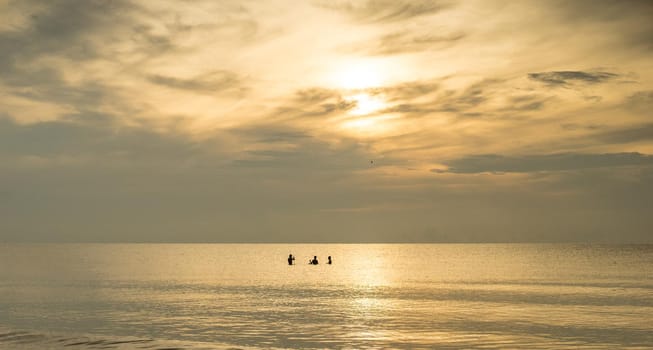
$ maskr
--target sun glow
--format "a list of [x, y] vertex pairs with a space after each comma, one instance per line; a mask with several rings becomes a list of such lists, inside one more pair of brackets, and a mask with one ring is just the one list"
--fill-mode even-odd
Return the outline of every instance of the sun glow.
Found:
[[345, 67], [341, 66], [331, 72], [331, 79], [335, 85], [341, 88], [352, 90], [358, 90], [381, 86], [387, 83], [385, 74], [383, 74], [384, 70], [378, 62], [365, 62], [348, 63]]
[[395, 126], [392, 121], [396, 117], [388, 115], [382, 115], [384, 116], [367, 117], [363, 117], [347, 120], [342, 123], [341, 126], [345, 132], [361, 136], [367, 135], [369, 136], [390, 133]]
[[347, 100], [356, 104], [355, 108], [350, 110], [350, 114], [359, 116], [362, 115], [367, 115], [373, 113], [382, 109], [386, 107], [386, 103], [382, 98], [378, 96], [374, 96], [366, 93], [359, 93], [346, 98]]
[[364, 92], [360, 92], [344, 98], [348, 101], [355, 103], [354, 107], [348, 111], [349, 115], [356, 118], [347, 118], [341, 125], [347, 132], [359, 135], [372, 134], [377, 134], [387, 132], [390, 125], [386, 121], [393, 118], [393, 116], [381, 112], [388, 107], [387, 103], [382, 95], [375, 95]]
[[377, 122], [375, 119], [371, 118], [359, 118], [361, 119], [356, 119], [350, 120], [344, 123], [343, 124], [344, 127], [348, 129], [368, 129], [372, 128], [376, 126]]

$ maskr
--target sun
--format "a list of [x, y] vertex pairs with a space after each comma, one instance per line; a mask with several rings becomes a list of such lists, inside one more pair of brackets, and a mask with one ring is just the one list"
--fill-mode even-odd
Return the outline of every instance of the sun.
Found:
[[371, 67], [360, 66], [353, 66], [341, 72], [338, 80], [343, 88], [348, 89], [364, 89], [378, 86], [382, 84], [381, 76]]
[[359, 90], [382, 86], [386, 81], [384, 71], [380, 65], [381, 64], [371, 61], [360, 61], [358, 62], [349, 62], [345, 65], [341, 65], [331, 71], [331, 75], [330, 79], [334, 85], [341, 89], [354, 90]]

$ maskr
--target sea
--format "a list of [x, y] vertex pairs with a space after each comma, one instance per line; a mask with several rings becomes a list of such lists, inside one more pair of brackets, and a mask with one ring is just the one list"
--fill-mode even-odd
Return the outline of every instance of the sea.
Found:
[[[653, 245], [537, 244], [0, 244], [0, 349], [448, 349], [653, 349]], [[288, 254], [296, 256], [295, 265], [287, 265]], [[313, 255], [318, 257], [319, 265], [308, 264]], [[326, 264], [328, 255], [334, 263]]]

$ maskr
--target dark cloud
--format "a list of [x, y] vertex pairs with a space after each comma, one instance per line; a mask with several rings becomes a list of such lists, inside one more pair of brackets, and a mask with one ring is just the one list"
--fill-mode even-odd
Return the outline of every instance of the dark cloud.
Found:
[[[405, 117], [421, 117], [436, 112], [454, 112], [464, 116], [466, 110], [479, 106], [490, 97], [491, 87], [498, 82], [494, 80], [486, 80], [476, 83], [461, 91], [441, 90], [441, 80], [425, 80], [423, 81], [415, 81], [386, 86], [364, 89], [349, 93], [365, 93], [371, 95], [380, 95], [383, 100], [390, 102], [391, 106], [379, 112], [382, 113], [400, 113]], [[287, 100], [274, 112], [272, 117], [278, 120], [285, 120], [306, 118], [325, 117], [352, 110], [356, 107], [356, 100], [346, 98], [346, 92], [332, 89], [318, 88], [310, 88], [297, 91], [294, 96]], [[519, 107], [527, 108], [528, 103], [523, 103]], [[530, 101], [529, 104], [536, 102], [542, 101]]]
[[487, 100], [487, 92], [484, 88], [485, 83], [479, 83], [471, 86], [465, 90], [458, 96], [457, 96], [452, 104], [457, 106], [468, 107], [472, 107], [477, 106]]
[[[235, 128], [225, 132], [226, 136], [235, 136], [238, 142], [250, 148], [233, 160], [232, 164], [237, 167], [244, 168], [256, 168], [267, 169], [272, 172], [281, 171], [297, 171], [299, 176], [303, 172], [314, 172], [347, 174], [351, 171], [369, 168], [370, 149], [355, 140], [344, 137], [335, 146], [312, 136], [305, 131], [293, 127], [276, 124], [259, 124]], [[287, 174], [292, 177], [297, 175]]]
[[[135, 6], [125, 1], [86, 1], [63, 0], [46, 3], [29, 1], [18, 1], [14, 4], [7, 5], [22, 9], [23, 15], [27, 20], [26, 26], [6, 31], [0, 32], [0, 49], [3, 53], [0, 57], [0, 68], [3, 72], [2, 80], [19, 81], [23, 83], [30, 83], [29, 76], [22, 75], [31, 73], [33, 77], [38, 76], [33, 73], [35, 67], [29, 67], [30, 63], [46, 54], [76, 61], [90, 60], [101, 57], [102, 43], [95, 41], [97, 33], [102, 33], [106, 39], [111, 39], [112, 33], [116, 34], [112, 29], [128, 24], [130, 12], [135, 10]], [[18, 80], [14, 75], [20, 75]]]
[[[68, 81], [63, 73], [65, 69], [74, 66], [106, 59], [117, 59], [125, 56], [112, 56], [108, 43], [113, 43], [123, 40], [133, 40], [138, 47], [147, 47], [147, 43], [139, 42], [138, 28], [132, 27], [135, 14], [142, 13], [142, 9], [128, 1], [83, 1], [62, 0], [45, 3], [34, 1], [17, 1], [6, 5], [18, 10], [14, 13], [25, 17], [25, 24], [0, 32], [0, 68], [0, 82], [7, 87], [6, 93], [25, 99], [74, 108], [79, 112], [79, 116], [90, 115], [107, 101], [116, 97], [117, 91], [111, 88], [111, 82], [92, 79], [73, 82]], [[125, 102], [113, 103], [120, 108], [126, 109]], [[55, 60], [43, 62], [44, 56]], [[142, 29], [141, 34], [146, 35], [147, 30]], [[40, 118], [53, 116], [29, 116]]]
[[[180, 164], [193, 160], [203, 164], [219, 165], [226, 169], [230, 164], [237, 167], [246, 166], [298, 171], [302, 169], [309, 171], [318, 170], [331, 173], [347, 173], [352, 170], [366, 168], [369, 157], [367, 148], [359, 144], [356, 140], [344, 138], [335, 146], [312, 137], [304, 131], [276, 124], [258, 124], [219, 131], [197, 140], [176, 132], [154, 132], [148, 124], [129, 126], [112, 124], [113, 117], [96, 115], [91, 118], [104, 118], [101, 123], [78, 123], [74, 121], [51, 121], [20, 125], [8, 117], [0, 118], [0, 158], [7, 164], [13, 164], [21, 159], [35, 159], [55, 161], [62, 158], [89, 161], [95, 166], [105, 166], [114, 162], [123, 166], [152, 167], [162, 166], [172, 170]], [[235, 141], [239, 147], [231, 148], [228, 144]], [[285, 175], [290, 177], [303, 176], [298, 173]]]
[[465, 34], [461, 33], [437, 34], [428, 33], [424, 34], [417, 34], [412, 31], [403, 31], [385, 35], [376, 40], [372, 41], [359, 42], [347, 47], [347, 51], [363, 53], [367, 55], [387, 55], [426, 51], [431, 50], [437, 50], [452, 46], [456, 43], [465, 38]]
[[650, 112], [653, 105], [653, 91], [639, 91], [627, 97], [625, 104], [626, 107], [634, 110], [641, 111]]
[[[296, 130], [278, 125], [254, 125], [203, 136], [200, 141], [176, 132], [158, 133], [148, 125], [130, 127], [114, 125], [110, 127], [59, 121], [23, 125], [6, 118], [0, 120], [0, 192], [11, 189], [11, 196], [0, 196], [0, 240], [65, 241], [269, 241], [326, 240], [335, 237], [327, 231], [340, 232], [347, 224], [327, 224], [323, 233], [312, 231], [311, 237], [304, 237], [322, 209], [370, 205], [371, 201], [347, 180], [357, 171], [370, 167], [366, 147], [353, 140], [344, 139], [336, 145], [310, 137]], [[284, 148], [274, 149], [280, 143]]]
[[262, 143], [266, 144], [285, 143], [294, 143], [301, 139], [311, 138], [309, 134], [302, 130], [292, 128], [274, 124], [264, 125], [266, 124], [258, 124], [253, 126], [233, 128], [229, 129], [229, 134], [233, 135], [239, 139], [246, 143]]
[[441, 81], [437, 80], [417, 81], [404, 83], [396, 85], [376, 88], [365, 90], [371, 94], [382, 94], [385, 100], [397, 103], [383, 111], [392, 113], [396, 112], [401, 113], [405, 116], [416, 117], [424, 116], [436, 112], [449, 112], [456, 113], [463, 117], [467, 111], [481, 105], [489, 99], [492, 95], [492, 87], [499, 81], [491, 79], [486, 79], [461, 90], [441, 90]]
[[569, 123], [564, 123], [559, 126], [563, 129], [572, 131], [575, 130], [598, 130], [604, 128], [605, 126], [597, 124], [589, 124]]
[[296, 92], [295, 100], [301, 103], [313, 104], [316, 103], [322, 103], [327, 100], [334, 99], [338, 99], [342, 97], [339, 92], [335, 90], [323, 88], [313, 88], [301, 89]]
[[[0, 125], [0, 241], [148, 242], [334, 242], [531, 241], [557, 241], [568, 239], [596, 240], [618, 226], [626, 233], [612, 239], [646, 241], [650, 234], [650, 214], [644, 208], [651, 195], [651, 187], [609, 176], [613, 172], [584, 174], [526, 192], [520, 190], [520, 184], [474, 191], [474, 183], [455, 184], [451, 190], [435, 176], [420, 182], [399, 177], [380, 179], [369, 172], [370, 149], [350, 138], [334, 144], [311, 137], [304, 132], [274, 123], [253, 125], [216, 133], [198, 140], [175, 133], [156, 133], [147, 125], [129, 127], [106, 127], [62, 121], [22, 125], [5, 118]], [[627, 161], [600, 161], [601, 165], [634, 164], [641, 158], [638, 178], [644, 184], [653, 179], [648, 156], [624, 154]], [[548, 196], [562, 190], [580, 190], [580, 196]], [[22, 162], [23, 158], [48, 160], [37, 166]], [[57, 159], [78, 158], [85, 161], [57, 163]], [[231, 137], [238, 141], [236, 150], [228, 151]], [[492, 165], [492, 171], [506, 170], [507, 166]], [[557, 161], [544, 159], [548, 169]], [[579, 215], [592, 220], [578, 220]]]
[[331, 173], [341, 174], [345, 172], [365, 169], [369, 168], [369, 156], [366, 149], [353, 140], [345, 140], [336, 147], [330, 147], [323, 142], [315, 139], [303, 139], [295, 148], [287, 150], [253, 150], [248, 152], [246, 159], [236, 159], [233, 164], [237, 166], [276, 169], [286, 172], [290, 170], [306, 172], [318, 171], [324, 174]]
[[541, 110], [544, 106], [546, 102], [546, 99], [536, 95], [520, 95], [516, 96], [509, 97], [508, 107], [507, 105], [503, 110], [510, 111], [532, 111]]
[[417, 81], [407, 82], [395, 85], [383, 87], [367, 89], [366, 92], [373, 94], [383, 94], [385, 99], [389, 101], [401, 101], [419, 98], [432, 94], [440, 89], [440, 81], [436, 80], [426, 80], [424, 81]]
[[532, 111], [541, 110], [544, 106], [544, 101], [535, 101], [527, 104], [517, 105], [511, 108], [514, 110], [527, 111]]
[[[485, 79], [460, 90], [441, 90], [441, 81], [436, 80], [412, 82], [391, 86], [366, 90], [371, 94], [382, 94], [387, 101], [396, 102], [382, 112], [399, 113], [406, 117], [424, 117], [436, 112], [447, 113], [452, 113], [461, 118], [476, 118], [484, 116], [492, 116], [511, 117], [510, 113], [516, 112], [524, 113], [542, 110], [546, 105], [548, 98], [537, 94], [507, 96], [501, 95], [498, 91], [504, 81], [496, 79]], [[502, 100], [499, 105], [496, 100]]]
[[209, 93], [216, 92], [228, 89], [244, 89], [242, 79], [235, 73], [227, 71], [216, 71], [189, 79], [185, 79], [159, 75], [152, 75], [148, 76], [148, 80], [152, 83], [176, 89], [193, 91], [194, 92], [207, 92]]
[[[74, 106], [79, 111], [91, 111], [99, 108], [103, 102], [115, 97], [114, 93], [109, 87], [97, 82], [87, 82], [75, 84], [69, 83], [63, 80], [35, 81], [33, 85], [28, 89], [20, 89], [14, 92], [14, 95], [26, 98], [35, 101], [41, 101], [53, 103], [60, 105]], [[78, 116], [85, 116], [91, 114], [78, 114]], [[122, 109], [127, 106], [121, 106]]]
[[[46, 3], [28, 0], [11, 2], [0, 6], [0, 13], [3, 6], [13, 9], [12, 15], [24, 17], [24, 23], [0, 32], [0, 83], [8, 87], [6, 93], [31, 100], [51, 103], [76, 109], [83, 115], [92, 113], [108, 103], [130, 114], [134, 109], [124, 97], [118, 96], [122, 90], [114, 86], [115, 82], [110, 79], [84, 79], [73, 82], [66, 78], [71, 68], [99, 62], [109, 62], [123, 74], [132, 75], [139, 71], [148, 60], [179, 52], [178, 42], [184, 36], [195, 30], [211, 29], [218, 38], [240, 39], [255, 35], [257, 30], [248, 12], [237, 5], [220, 6], [222, 16], [209, 25], [186, 25], [177, 13], [167, 10], [152, 10], [126, 0], [98, 1], [59, 0]], [[246, 90], [242, 78], [230, 72], [219, 71], [188, 79], [153, 74], [146, 77], [150, 82], [172, 88], [204, 93], [229, 90], [241, 93]], [[54, 60], [44, 62], [44, 57]], [[193, 48], [183, 47], [186, 52]]]
[[444, 1], [436, 0], [416, 0], [412, 1], [396, 0], [376, 0], [354, 1], [345, 0], [321, 3], [322, 6], [342, 12], [348, 15], [358, 21], [368, 23], [375, 23], [394, 22], [414, 19], [415, 18], [434, 14], [440, 12], [449, 7], [449, 3]]
[[[518, 173], [541, 172], [560, 171], [599, 168], [610, 168], [628, 166], [653, 166], [653, 156], [636, 153], [583, 154], [571, 153], [563, 153], [561, 154], [537, 155], [511, 156], [493, 155], [494, 154], [469, 156], [445, 162], [449, 169], [445, 172], [458, 173]], [[443, 170], [433, 170], [438, 173]]]
[[20, 1], [6, 6], [16, 6], [26, 19], [26, 26], [0, 32], [0, 82], [11, 87], [14, 94], [29, 99], [74, 105], [87, 104], [97, 104], [104, 94], [104, 90], [100, 84], [92, 82], [73, 86], [65, 83], [62, 75], [55, 65], [38, 63], [44, 55], [57, 57], [77, 62], [96, 59], [101, 56], [98, 45], [94, 40], [94, 34], [124, 22], [120, 14], [132, 10], [133, 6], [123, 1], [102, 2], [98, 1], [56, 1], [49, 3], [26, 1]]
[[383, 100], [394, 103], [391, 107], [385, 109], [381, 112], [390, 113], [401, 113], [406, 117], [418, 117], [426, 115], [439, 110], [432, 105], [432, 103], [426, 102], [413, 102], [417, 100], [435, 99], [435, 94], [440, 91], [441, 83], [439, 80], [425, 80], [421, 81], [413, 81], [387, 86], [365, 89], [364, 92], [373, 95], [382, 95]]
[[[499, 90], [502, 86], [503, 80], [495, 79], [484, 79], [459, 90], [442, 89], [443, 79], [433, 79], [404, 82], [399, 84], [363, 89], [349, 92], [331, 89], [319, 88], [313, 88], [300, 90], [287, 100], [274, 112], [272, 117], [278, 120], [285, 120], [303, 118], [326, 117], [351, 110], [356, 107], [356, 99], [348, 99], [347, 94], [365, 93], [374, 96], [378, 96], [390, 105], [377, 113], [397, 113], [406, 118], [417, 118], [426, 117], [434, 113], [452, 113], [461, 118], [476, 118], [486, 116], [504, 116], [513, 112], [525, 113], [542, 110], [546, 105], [548, 97], [537, 94], [506, 96], [500, 94]], [[494, 103], [499, 99], [502, 103]]]
[[590, 20], [617, 21], [623, 19], [623, 15], [633, 16], [638, 14], [645, 17], [653, 11], [653, 3], [648, 0], [607, 0], [603, 1], [602, 6], [596, 6], [596, 2], [592, 0], [579, 0], [572, 2], [561, 0], [557, 0], [553, 2], [557, 9], [564, 10], [568, 15], [570, 19], [583, 20]]
[[573, 83], [594, 84], [601, 83], [615, 79], [620, 76], [615, 73], [598, 71], [594, 72], [576, 71], [552, 71], [550, 72], [529, 73], [528, 76], [530, 79], [544, 83], [550, 86], [567, 86]]
[[[114, 125], [107, 125], [106, 120], [114, 120], [112, 116], [100, 115], [92, 115], [91, 118], [101, 118], [102, 123], [94, 123], [84, 124], [67, 121], [50, 121], [21, 125], [7, 118], [0, 118], [0, 155], [8, 159], [24, 157], [34, 157], [46, 159], [55, 159], [62, 156], [67, 157], [82, 157], [93, 156], [97, 161], [103, 160], [130, 159], [134, 161], [172, 161], [176, 159], [181, 159], [199, 152], [192, 140], [173, 135], [162, 134], [151, 131], [147, 125], [130, 127]], [[73, 116], [88, 121], [87, 117]]]
[[[145, 24], [133, 24], [131, 28], [130, 39], [134, 41], [138, 44], [138, 53], [145, 57], [150, 57], [163, 54], [175, 50], [176, 46], [174, 42], [174, 35], [170, 34], [165, 35], [156, 33], [156, 30], [153, 26]], [[178, 30], [184, 31], [187, 29], [179, 29]]]
[[345, 112], [356, 107], [356, 101], [345, 99], [341, 92], [336, 90], [321, 88], [309, 88], [299, 90], [291, 97], [283, 101], [280, 107], [276, 108], [270, 117], [278, 121], [289, 121], [295, 119], [301, 119], [308, 118], [310, 119], [329, 116], [339, 112]]
[[617, 144], [629, 143], [645, 141], [653, 141], [653, 124], [649, 123], [625, 128], [607, 130], [593, 136], [602, 142]]
[[596, 6], [596, 2], [591, 0], [565, 1], [558, 0], [550, 4], [562, 14], [564, 23], [570, 27], [589, 22], [596, 23], [612, 37], [616, 39], [610, 49], [636, 49], [649, 51], [653, 50], [653, 23], [650, 19], [653, 12], [653, 2], [646, 0], [610, 0], [602, 1], [601, 6]]
[[[344, 120], [356, 104], [349, 94], [368, 93], [388, 102], [388, 111], [407, 118], [442, 117], [444, 124], [466, 118], [523, 116], [553, 105], [547, 97], [507, 81], [486, 80], [449, 90], [475, 73], [462, 69], [455, 76], [354, 91], [316, 88], [300, 90], [265, 110], [268, 100], [248, 100], [243, 110], [262, 104], [261, 110], [240, 119], [230, 114], [227, 121], [239, 126], [189, 135], [191, 120], [163, 115], [132, 91], [145, 81], [145, 87], [199, 93], [242, 91], [250, 82], [236, 73], [220, 71], [199, 76], [168, 75], [154, 69], [169, 64], [188, 64], [210, 32], [212, 53], [218, 45], [238, 56], [261, 36], [286, 35], [284, 24], [267, 16], [278, 10], [265, 6], [252, 11], [271, 27], [261, 28], [241, 2], [181, 3], [156, 9], [125, 1], [18, 1], [3, 2], [0, 13], [8, 6], [21, 17], [0, 30], [0, 85], [11, 106], [0, 122], [0, 240], [61, 241], [227, 241], [266, 242], [329, 241], [526, 241], [579, 239], [650, 240], [653, 167], [651, 156], [640, 153], [582, 154], [539, 154], [541, 144], [527, 140], [529, 133], [552, 123], [584, 135], [579, 147], [611, 144], [646, 143], [653, 139], [651, 123], [635, 124], [635, 115], [646, 117], [653, 106], [651, 91], [639, 91], [618, 104], [620, 122], [633, 124], [622, 129], [596, 123], [591, 111], [574, 109], [572, 116], [564, 106], [548, 118], [543, 113], [523, 123], [493, 123], [489, 118], [468, 128], [462, 124], [418, 129], [412, 125], [401, 135], [346, 137], [331, 126]], [[421, 27], [436, 26], [449, 2], [385, 0], [324, 4], [359, 24], [377, 25], [382, 36], [353, 48], [356, 52], [383, 55], [447, 48], [467, 39], [474, 32]], [[599, 53], [609, 44], [612, 52], [632, 48], [651, 48], [650, 2], [594, 2], [582, 0], [543, 6], [535, 15], [556, 25], [556, 33], [571, 32], [579, 22], [587, 21], [577, 39], [594, 30]], [[430, 176], [422, 171], [424, 157], [451, 149], [458, 153], [496, 143], [523, 145], [523, 156], [476, 155], [445, 161], [450, 176]], [[550, 86], [588, 85], [619, 81], [628, 76], [606, 71], [532, 71], [529, 79]], [[539, 40], [535, 31], [529, 40], [562, 52], [565, 42], [545, 31], [548, 40]], [[183, 18], [184, 7], [213, 14], [210, 23], [193, 24], [199, 17]], [[548, 147], [571, 149], [564, 139], [552, 139]], [[508, 186], [500, 173], [521, 173]], [[54, 103], [56, 115], [16, 115], [27, 111], [46, 114]], [[619, 67], [624, 72], [635, 70], [642, 56], [634, 56], [633, 66]], [[514, 32], [499, 22], [496, 29], [503, 34]], [[401, 118], [390, 123], [401, 133]], [[519, 56], [507, 58], [519, 69]], [[266, 48], [275, 49], [277, 43], [265, 42]], [[384, 149], [382, 157], [375, 155], [375, 149]], [[488, 40], [489, 47], [501, 42]], [[614, 99], [605, 97], [606, 107]], [[496, 34], [490, 27], [488, 38]]]
[[431, 105], [433, 104], [415, 103], [401, 103], [388, 108], [382, 111], [388, 113], [399, 113], [406, 117], [419, 117], [427, 115], [431, 113], [441, 111], [441, 109], [436, 108]]
[[93, 34], [111, 27], [121, 22], [121, 15], [134, 9], [133, 5], [125, 1], [87, 1], [61, 0], [45, 4], [33, 1], [18, 1], [14, 4], [7, 5], [22, 9], [23, 16], [27, 18], [27, 26], [0, 33], [0, 47], [4, 53], [2, 56], [5, 63], [9, 61], [31, 59], [45, 53], [62, 55], [71, 59], [87, 59], [97, 56], [96, 45], [91, 40]]
[[463, 116], [467, 113], [471, 113], [469, 110], [479, 106], [490, 100], [494, 95], [496, 93], [494, 87], [501, 81], [494, 79], [486, 79], [473, 84], [461, 91], [447, 91], [447, 93], [437, 98], [434, 102], [442, 112], [447, 112], [458, 113], [459, 116]]

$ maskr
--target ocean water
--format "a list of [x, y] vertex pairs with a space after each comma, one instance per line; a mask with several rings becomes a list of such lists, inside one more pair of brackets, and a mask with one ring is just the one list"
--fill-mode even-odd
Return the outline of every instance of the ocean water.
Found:
[[[653, 349], [653, 245], [441, 244], [314, 244], [0, 244], [0, 349], [367, 349], [389, 348], [422, 349], [495, 349], [514, 348], [547, 349]], [[289, 267], [286, 260], [290, 252], [297, 257], [296, 265]], [[314, 254], [321, 260], [316, 267], [307, 263]], [[327, 255], [333, 256], [333, 265], [325, 265]]]

